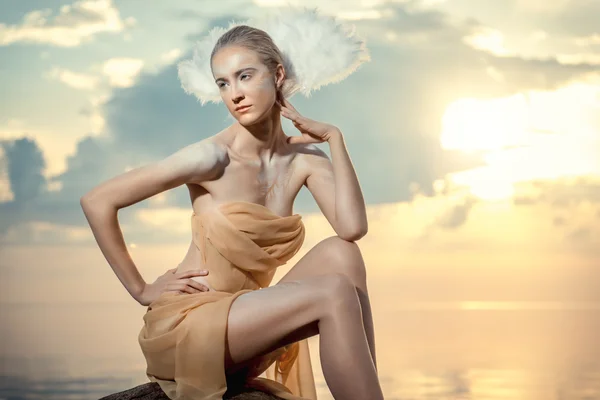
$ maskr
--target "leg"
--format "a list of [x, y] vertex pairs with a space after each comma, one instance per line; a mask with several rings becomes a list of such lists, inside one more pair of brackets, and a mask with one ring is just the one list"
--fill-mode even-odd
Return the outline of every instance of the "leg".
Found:
[[228, 319], [227, 345], [229, 354], [225, 367], [234, 372], [257, 357], [268, 353], [291, 343], [319, 334], [321, 363], [325, 379], [335, 399], [384, 399], [377, 377], [362, 324], [361, 311], [355, 288], [345, 275], [337, 274], [330, 274], [324, 277], [314, 277], [269, 287], [239, 296], [232, 304]]
[[348, 242], [335, 235], [322, 241], [316, 245], [303, 256], [277, 284], [298, 280], [314, 276], [318, 276], [331, 273], [338, 273], [346, 275], [355, 286], [360, 302], [363, 319], [363, 324], [367, 338], [373, 363], [377, 369], [374, 328], [370, 303], [367, 287], [365, 264], [359, 246], [354, 242]]

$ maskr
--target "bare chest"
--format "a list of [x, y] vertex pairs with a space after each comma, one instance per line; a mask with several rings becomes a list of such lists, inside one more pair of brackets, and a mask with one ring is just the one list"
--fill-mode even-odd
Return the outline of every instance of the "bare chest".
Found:
[[230, 157], [228, 164], [224, 167], [220, 176], [213, 180], [203, 183], [204, 188], [210, 193], [211, 202], [222, 203], [233, 200], [242, 200], [264, 205], [280, 215], [292, 214], [294, 201], [305, 180], [302, 169], [299, 165], [299, 160], [292, 155], [279, 158], [268, 165], [259, 161], [250, 161]]

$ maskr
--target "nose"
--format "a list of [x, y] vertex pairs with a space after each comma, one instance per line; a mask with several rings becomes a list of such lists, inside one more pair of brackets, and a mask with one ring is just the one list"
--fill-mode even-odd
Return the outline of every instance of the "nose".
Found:
[[232, 85], [231, 92], [232, 97], [232, 101], [236, 104], [243, 100], [244, 98], [243, 92], [240, 89], [237, 85]]

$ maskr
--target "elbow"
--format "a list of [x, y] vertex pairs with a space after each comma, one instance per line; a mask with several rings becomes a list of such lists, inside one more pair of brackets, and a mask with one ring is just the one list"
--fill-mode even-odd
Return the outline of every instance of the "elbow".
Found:
[[92, 213], [92, 211], [95, 207], [92, 205], [92, 201], [90, 197], [91, 196], [85, 195], [80, 198], [80, 205], [84, 215], [89, 219]]
[[83, 210], [87, 211], [94, 207], [92, 205], [94, 202], [91, 192], [89, 192], [80, 197], [80, 205]]
[[80, 205], [83, 210], [86, 211], [89, 207], [90, 200], [88, 195], [87, 194], [80, 197]]
[[113, 209], [116, 207], [111, 206], [105, 199], [101, 199], [93, 195], [93, 192], [89, 192], [84, 195], [80, 197], [80, 205], [84, 213], [84, 214], [88, 215], [108, 208]]
[[345, 232], [342, 234], [338, 234], [339, 237], [347, 241], [352, 242], [358, 241], [366, 235], [368, 231], [368, 227], [365, 225], [362, 227]]

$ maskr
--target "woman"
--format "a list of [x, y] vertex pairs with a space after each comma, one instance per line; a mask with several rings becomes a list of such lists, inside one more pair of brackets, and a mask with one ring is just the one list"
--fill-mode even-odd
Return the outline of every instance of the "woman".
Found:
[[[356, 241], [367, 233], [367, 220], [363, 196], [340, 130], [335, 126], [304, 117], [281, 95], [286, 73], [279, 50], [265, 31], [243, 25], [232, 28], [222, 36], [211, 54], [211, 69], [222, 100], [237, 121], [217, 134], [186, 147], [159, 162], [135, 169], [102, 184], [81, 198], [81, 203], [100, 248], [123, 285], [140, 304], [148, 306], [139, 340], [148, 364], [147, 374], [173, 399], [220, 399], [229, 385], [253, 386], [287, 399], [316, 398], [306, 339], [319, 333], [321, 365], [327, 383], [335, 399], [383, 399], [376, 368], [373, 324], [367, 288], [365, 266]], [[150, 284], [144, 281], [127, 252], [117, 220], [117, 210], [183, 184], [187, 186], [191, 195], [193, 240], [182, 262]], [[282, 265], [299, 250], [305, 235], [300, 214], [292, 214], [294, 198], [305, 184], [337, 234], [314, 246], [276, 285], [268, 286], [278, 265]], [[281, 116], [291, 120], [302, 136], [288, 137], [281, 127]], [[333, 162], [314, 143], [328, 143]], [[276, 380], [258, 378], [265, 371]]]

